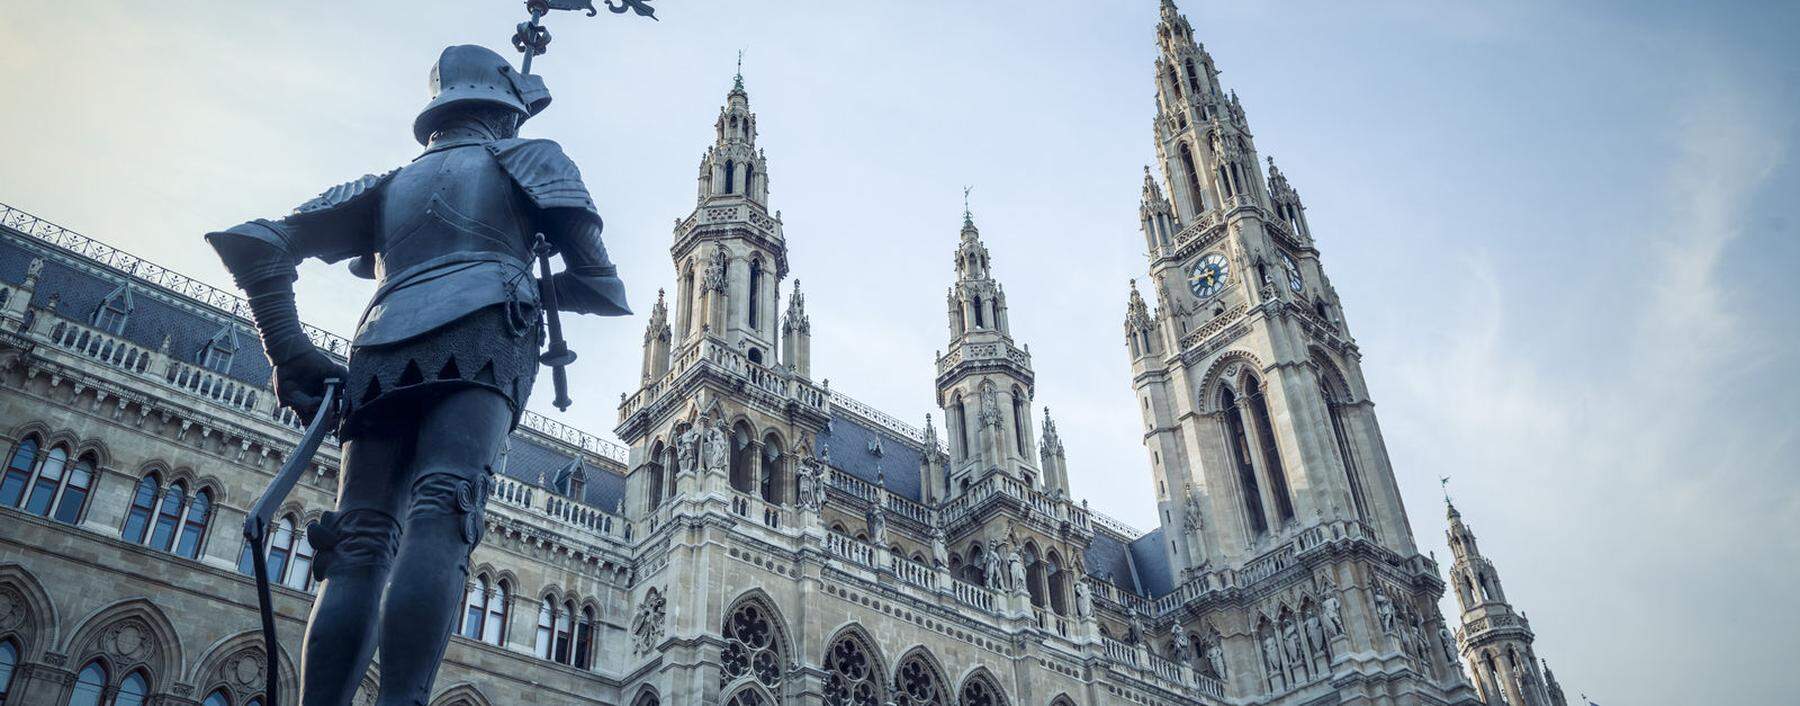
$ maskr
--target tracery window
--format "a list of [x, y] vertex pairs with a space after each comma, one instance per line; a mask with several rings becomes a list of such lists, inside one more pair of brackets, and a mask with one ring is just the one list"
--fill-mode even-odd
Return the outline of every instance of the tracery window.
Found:
[[1340, 406], [1333, 401], [1333, 396], [1322, 382], [1320, 388], [1321, 396], [1326, 408], [1351, 491], [1353, 503], [1359, 519], [1368, 520], [1366, 501], [1359, 465], [1344, 422]]
[[763, 275], [761, 261], [758, 259], [751, 262], [749, 271], [747, 287], [748, 296], [747, 315], [747, 326], [754, 330], [758, 328], [760, 319], [761, 298], [760, 293]]
[[231, 706], [231, 702], [228, 693], [223, 689], [218, 689], [208, 695], [202, 703], [202, 706]]
[[148, 693], [148, 681], [142, 671], [129, 674], [121, 683], [112, 701], [110, 706], [144, 706]]
[[914, 654], [903, 661], [896, 673], [896, 681], [895, 706], [949, 706], [950, 702], [946, 690], [939, 677], [937, 672], [921, 654]]
[[1012, 390], [1012, 410], [1016, 448], [1017, 452], [1023, 456], [1028, 456], [1028, 451], [1026, 437], [1028, 429], [1028, 424], [1025, 417], [1025, 404], [1022, 398], [1023, 393], [1015, 386]]
[[1280, 519], [1285, 523], [1294, 519], [1295, 513], [1265, 397], [1259, 386], [1253, 383], [1248, 386], [1250, 409], [1262, 447], [1262, 455]]
[[829, 706], [878, 706], [883, 689], [880, 683], [881, 673], [863, 644], [855, 637], [847, 635], [838, 639], [827, 651], [825, 667], [828, 673], [825, 694], [825, 703]]
[[1228, 451], [1237, 470], [1241, 499], [1252, 534], [1261, 534], [1267, 531], [1268, 525], [1261, 502], [1260, 490], [1250, 453], [1250, 448], [1237, 398], [1229, 387], [1221, 387], [1220, 406], [1225, 417]]
[[724, 189], [723, 193], [727, 194], [731, 194], [735, 193], [735, 165], [733, 161], [729, 160], [725, 164], [725, 176]]
[[1004, 697], [998, 688], [985, 678], [974, 678], [965, 683], [958, 700], [959, 706], [1002, 706], [1006, 703]]
[[1184, 142], [1179, 145], [1178, 151], [1186, 179], [1192, 209], [1196, 214], [1205, 210], [1205, 206], [1195, 161], [1189, 146]]
[[40, 458], [37, 452], [41, 445], [34, 434], [22, 440], [9, 461], [4, 476], [0, 481], [0, 501], [9, 506], [22, 506], [25, 511], [69, 524], [79, 521], [92, 488], [97, 460], [91, 453], [83, 454], [71, 468], [69, 464], [70, 451], [64, 446], [58, 444]]
[[739, 678], [747, 675], [771, 690], [777, 689], [781, 683], [784, 660], [778, 632], [770, 615], [760, 604], [746, 600], [727, 617], [722, 633], [726, 644], [722, 653], [723, 667], [721, 674], [721, 686], [727, 685]]

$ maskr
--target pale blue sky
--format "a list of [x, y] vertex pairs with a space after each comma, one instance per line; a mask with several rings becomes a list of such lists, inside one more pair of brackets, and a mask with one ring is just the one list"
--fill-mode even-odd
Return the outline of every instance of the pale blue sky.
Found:
[[[1421, 545], [1447, 557], [1436, 477], [1444, 474], [1563, 684], [1604, 704], [1780, 703], [1788, 697], [1787, 666], [1800, 621], [1786, 600], [1800, 585], [1800, 452], [1796, 443], [1800, 231], [1788, 208], [1800, 189], [1792, 154], [1800, 113], [1800, 13], [1792, 3], [1187, 2], [1183, 8], [1245, 106], [1261, 152], [1274, 156], [1303, 195], [1328, 273], [1341, 294]], [[1154, 0], [1059, 2], [657, 2], [663, 21], [556, 16], [552, 52], [538, 62], [557, 99], [525, 132], [558, 139], [581, 164], [607, 219], [609, 241], [641, 312], [671, 280], [670, 224], [693, 208], [694, 175], [739, 50], [770, 162], [772, 206], [784, 212], [793, 273], [804, 282], [815, 331], [815, 374], [908, 421], [931, 409], [932, 354], [946, 344], [942, 304], [965, 183], [1009, 297], [1015, 337], [1033, 345], [1041, 402], [1053, 407], [1070, 450], [1072, 484], [1099, 509], [1148, 528], [1153, 499], [1121, 342], [1126, 280], [1144, 271], [1136, 212], [1141, 166], [1151, 159]], [[416, 153], [408, 125], [424, 97], [426, 68], [446, 42], [503, 46], [519, 13], [517, 2], [416, 3], [21, 2], [0, 9], [0, 200], [219, 284], [229, 284], [198, 235], [254, 216], [279, 215], [331, 183], [398, 165]], [[576, 406], [564, 419], [597, 432], [611, 428], [617, 396], [637, 381], [643, 319], [574, 322]], [[340, 272], [309, 267], [301, 284], [303, 316], [346, 332], [371, 287]]]

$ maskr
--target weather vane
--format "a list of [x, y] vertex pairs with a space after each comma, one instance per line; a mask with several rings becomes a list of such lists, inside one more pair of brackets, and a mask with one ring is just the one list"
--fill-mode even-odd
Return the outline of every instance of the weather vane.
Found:
[[1440, 485], [1443, 491], [1444, 498], [1447, 504], [1449, 504], [1451, 500], [1447, 487], [1450, 480], [1450, 476], [1442, 476], [1440, 479]]
[[[519, 73], [529, 75], [533, 58], [546, 52], [552, 38], [549, 32], [540, 22], [550, 10], [585, 11], [590, 18], [599, 14], [592, 0], [526, 0], [525, 5], [530, 16], [528, 20], [518, 24], [512, 40], [515, 49], [524, 55]], [[629, 9], [638, 15], [657, 20], [648, 0], [604, 0], [605, 7], [614, 14], [623, 14]]]

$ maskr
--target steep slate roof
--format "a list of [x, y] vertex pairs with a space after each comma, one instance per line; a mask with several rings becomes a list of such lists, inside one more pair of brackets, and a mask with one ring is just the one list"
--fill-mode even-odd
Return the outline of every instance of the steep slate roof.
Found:
[[1129, 545], [1106, 531], [1096, 531], [1093, 539], [1089, 544], [1084, 555], [1084, 564], [1087, 574], [1092, 577], [1112, 584], [1117, 588], [1134, 593], [1141, 593], [1131, 561]]
[[[0, 282], [16, 286], [23, 282], [29, 262], [43, 252], [57, 253], [85, 266], [75, 268], [56, 257], [46, 257], [33, 298], [32, 307], [44, 307], [52, 296], [58, 297], [57, 314], [86, 324], [111, 292], [127, 281], [136, 281], [135, 305], [123, 329], [122, 338], [151, 351], [159, 350], [164, 336], [170, 337], [170, 356], [187, 363], [198, 364], [200, 351], [224, 325], [239, 326], [239, 345], [226, 376], [251, 385], [266, 386], [272, 373], [250, 324], [213, 307], [64, 250], [14, 233], [10, 228], [0, 231]], [[546, 480], [572, 458], [571, 452], [542, 443], [527, 433], [515, 433], [506, 474], [529, 484], [538, 485], [538, 471], [544, 468]], [[586, 477], [586, 503], [610, 513], [624, 494], [624, 477], [606, 467], [589, 462]], [[169, 299], [184, 302], [187, 306], [172, 304]]]
[[1154, 598], [1168, 593], [1174, 589], [1174, 583], [1168, 553], [1164, 548], [1165, 542], [1165, 528], [1160, 526], [1132, 542], [1128, 545], [1141, 589], [1138, 593]]
[[[819, 446], [829, 448], [832, 466], [873, 484], [877, 479], [877, 463], [884, 477], [885, 487], [891, 492], [916, 502], [922, 499], [919, 471], [923, 453], [908, 440], [894, 434], [873, 428], [851, 415], [835, 409], [828, 432], [818, 435]], [[882, 453], [879, 457], [869, 449], [870, 443], [877, 438], [881, 440]]]

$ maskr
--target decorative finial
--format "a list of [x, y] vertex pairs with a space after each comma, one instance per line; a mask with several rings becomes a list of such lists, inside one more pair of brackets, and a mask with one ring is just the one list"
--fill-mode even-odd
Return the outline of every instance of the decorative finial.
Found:
[[739, 49], [737, 56], [736, 72], [734, 78], [734, 90], [740, 91], [744, 90], [742, 68], [744, 49]]
[[970, 207], [969, 195], [972, 190], [972, 186], [965, 186], [963, 189], [964, 203], [964, 226], [972, 226], [972, 213]]

